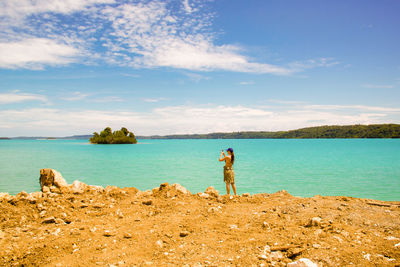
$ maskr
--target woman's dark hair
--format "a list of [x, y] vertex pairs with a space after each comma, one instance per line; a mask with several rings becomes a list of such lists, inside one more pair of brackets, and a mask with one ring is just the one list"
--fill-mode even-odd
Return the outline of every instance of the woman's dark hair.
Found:
[[234, 152], [232, 148], [228, 148], [227, 151], [231, 152], [231, 162], [233, 166], [235, 158]]

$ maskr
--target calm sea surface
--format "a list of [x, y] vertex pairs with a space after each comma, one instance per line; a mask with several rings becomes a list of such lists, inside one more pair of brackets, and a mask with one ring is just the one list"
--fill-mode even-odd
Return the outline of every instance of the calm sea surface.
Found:
[[234, 147], [236, 155], [235, 170], [238, 193], [250, 192], [255, 193], [265, 192], [270, 193], [283, 189], [296, 196], [331, 195], [339, 195], [386, 200], [400, 200], [400, 140], [392, 139], [373, 139], [275, 140], [265, 139], [263, 140], [140, 140], [138, 145], [90, 145], [88, 141], [74, 140], [0, 140], [0, 191], [15, 194], [23, 190], [30, 192], [39, 190], [39, 172], [41, 168], [52, 168], [58, 170], [70, 184], [77, 179], [89, 184], [102, 185], [114, 185], [122, 187], [135, 187], [141, 190], [151, 189], [164, 182], [180, 183], [194, 193], [202, 191], [211, 185], [224, 192], [222, 173], [223, 164], [217, 161], [222, 148]]

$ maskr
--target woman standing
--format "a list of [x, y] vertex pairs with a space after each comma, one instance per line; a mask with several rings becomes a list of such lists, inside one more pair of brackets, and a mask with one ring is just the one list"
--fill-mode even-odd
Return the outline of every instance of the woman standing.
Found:
[[219, 161], [225, 161], [224, 172], [224, 181], [226, 184], [226, 188], [228, 196], [230, 193], [230, 184], [232, 187], [233, 191], [235, 195], [237, 195], [235, 183], [235, 179], [234, 181], [235, 176], [233, 168], [234, 160], [235, 160], [235, 156], [232, 148], [229, 148], [225, 151], [227, 151], [228, 155], [225, 155], [224, 151], [222, 149], [220, 156]]

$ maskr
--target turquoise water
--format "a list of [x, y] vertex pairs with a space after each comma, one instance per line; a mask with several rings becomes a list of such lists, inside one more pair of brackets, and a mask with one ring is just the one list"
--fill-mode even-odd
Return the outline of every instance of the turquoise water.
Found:
[[76, 179], [88, 184], [126, 186], [145, 190], [153, 188], [164, 182], [180, 183], [194, 193], [202, 191], [211, 185], [224, 192], [224, 184], [222, 180], [222, 163], [217, 161], [222, 148], [234, 147], [236, 155], [235, 171], [238, 193], [248, 192], [253, 193], [265, 192], [270, 193], [283, 189], [296, 196], [331, 195], [340, 195], [387, 200], [400, 200], [400, 139], [315, 139], [297, 140], [251, 139], [249, 140], [142, 140], [136, 145], [91, 145], [87, 141], [75, 140], [0, 140], [0, 191], [15, 194], [23, 190], [30, 192], [39, 190], [39, 169], [44, 168], [57, 169], [70, 184]]

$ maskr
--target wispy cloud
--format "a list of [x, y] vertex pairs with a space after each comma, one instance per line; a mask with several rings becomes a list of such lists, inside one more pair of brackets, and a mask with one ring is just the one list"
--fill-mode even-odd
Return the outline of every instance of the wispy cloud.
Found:
[[[41, 69], [45, 66], [63, 65], [75, 62], [87, 64], [91, 64], [102, 61], [111, 64], [136, 68], [170, 68], [197, 71], [212, 71], [219, 70], [237, 72], [282, 75], [286, 75], [317, 67], [328, 67], [338, 63], [330, 58], [310, 59], [302, 62], [297, 61], [283, 66], [268, 62], [257, 62], [246, 55], [246, 50], [237, 45], [227, 44], [219, 44], [211, 25], [214, 14], [206, 9], [206, 1], [194, 0], [182, 0], [179, 5], [174, 2], [157, 0], [149, 1], [79, 0], [43, 0], [27, 1], [3, 0], [0, 4], [0, 26], [3, 30], [0, 34], [0, 68], [18, 68]], [[64, 23], [67, 18], [68, 24]]]
[[120, 97], [116, 96], [106, 96], [104, 97], [100, 97], [94, 98], [89, 101], [94, 102], [101, 103], [114, 102], [124, 102], [125, 100]]
[[255, 84], [254, 81], [243, 81], [238, 84], [242, 85], [251, 85]]
[[190, 72], [184, 72], [182, 73], [193, 81], [198, 82], [200, 82], [202, 80], [208, 80], [211, 78], [209, 77], [201, 74]]
[[[88, 110], [72, 111], [48, 108], [44, 109], [39, 108], [18, 110], [0, 110], [0, 130], [5, 134], [9, 133], [20, 134], [55, 135], [61, 136], [85, 132], [90, 133], [97, 129], [103, 129], [106, 125], [115, 128], [125, 126], [135, 131], [137, 135], [158, 134], [191, 133], [227, 132], [238, 131], [263, 131], [286, 130], [312, 126], [323, 125], [367, 124], [384, 123], [400, 123], [400, 110], [385, 107], [353, 106], [336, 107], [320, 105], [294, 105], [290, 108], [281, 109], [277, 107], [251, 107], [240, 105], [233, 106], [219, 105], [203, 105], [195, 106], [181, 105], [156, 108], [148, 112], [141, 112], [129, 110], [123, 111]], [[355, 107], [351, 113], [345, 110], [350, 107]]]
[[0, 93], [0, 104], [7, 104], [25, 102], [29, 101], [33, 101], [48, 102], [48, 101], [47, 97], [43, 95], [35, 94], [20, 93], [17, 91], [13, 91], [15, 92], [4, 93]]
[[90, 96], [90, 94], [79, 92], [74, 92], [69, 95], [69, 96], [61, 98], [64, 100], [71, 101], [75, 101], [82, 100], [89, 96]]
[[15, 69], [19, 68], [38, 69], [42, 69], [44, 65], [65, 65], [74, 62], [79, 53], [77, 49], [59, 41], [43, 38], [29, 38], [24, 40], [9, 42], [0, 42], [0, 68], [6, 68]]
[[146, 98], [142, 99], [142, 101], [150, 103], [156, 103], [162, 101], [168, 100], [168, 99], [163, 97], [160, 97], [156, 98]]
[[363, 84], [362, 87], [366, 88], [381, 89], [387, 89], [394, 88], [394, 85], [386, 84]]

